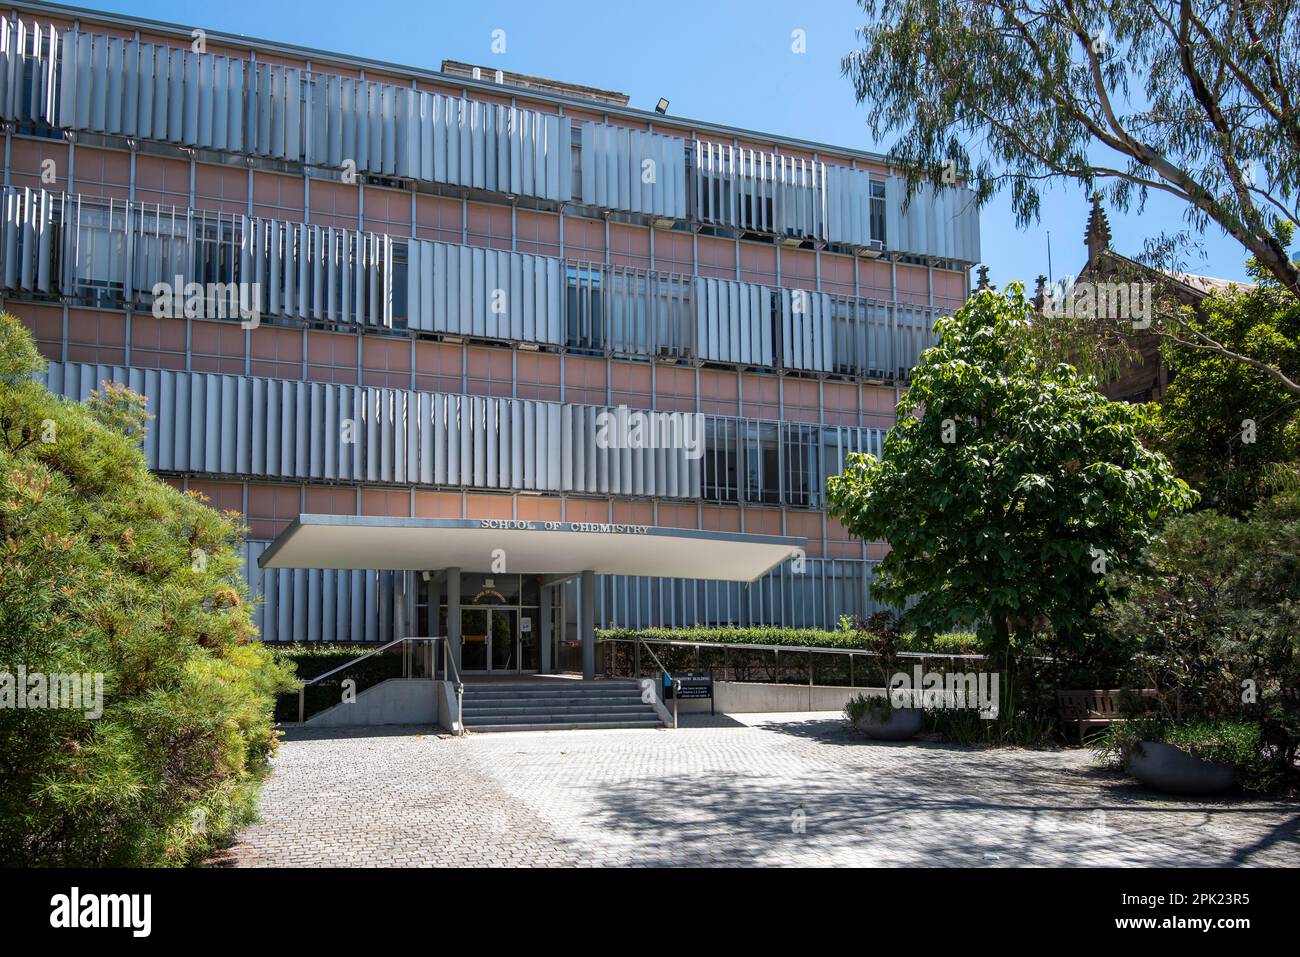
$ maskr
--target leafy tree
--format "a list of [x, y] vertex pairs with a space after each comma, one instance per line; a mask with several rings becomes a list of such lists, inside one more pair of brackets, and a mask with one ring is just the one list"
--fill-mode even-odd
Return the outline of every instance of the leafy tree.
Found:
[[[1300, 395], [1291, 394], [1273, 377], [1218, 352], [1199, 349], [1166, 338], [1161, 351], [1174, 376], [1159, 410], [1159, 444], [1178, 470], [1201, 494], [1203, 503], [1231, 515], [1243, 515], [1261, 498], [1271, 494], [1300, 458]], [[1231, 351], [1257, 355], [1300, 380], [1300, 300], [1256, 267], [1257, 288], [1247, 292], [1211, 295], [1199, 313], [1187, 315], [1187, 323], [1217, 341], [1227, 343]]]
[[1158, 689], [1161, 716], [1175, 721], [1252, 722], [1259, 726], [1263, 743], [1272, 749], [1274, 772], [1292, 767], [1300, 740], [1300, 606], [1300, 493], [1289, 491], [1262, 502], [1246, 520], [1236, 520], [1209, 509], [1172, 519], [1136, 565], [1117, 574], [1112, 583], [1125, 597], [1102, 612], [1107, 629], [1142, 653], [1133, 658], [1140, 686]]
[[[140, 398], [114, 388], [88, 406], [54, 397], [35, 377], [43, 366], [28, 330], [7, 314], [0, 320], [0, 668], [0, 864], [98, 865], [183, 864], [200, 858], [255, 813], [257, 786], [276, 743], [271, 720], [274, 693], [294, 687], [291, 676], [258, 641], [241, 586], [237, 515], [216, 512], [151, 475], [136, 442], [104, 421], [136, 428], [145, 421]], [[87, 676], [79, 708], [18, 707], [22, 672], [28, 693], [54, 676]], [[95, 676], [102, 676], [102, 714], [96, 705]]]
[[[1115, 208], [1140, 210], [1153, 190], [1185, 202], [1190, 231], [1154, 239], [1149, 256], [1172, 266], [1178, 250], [1213, 222], [1242, 244], [1285, 289], [1300, 295], [1300, 267], [1288, 254], [1292, 228], [1300, 225], [1300, 118], [1295, 101], [1300, 85], [1300, 19], [1292, 0], [1109, 0], [1103, 3], [1047, 0], [859, 0], [870, 21], [859, 31], [863, 47], [844, 58], [843, 66], [878, 138], [898, 131], [889, 159], [908, 175], [909, 196], [924, 182], [969, 181], [981, 203], [1006, 186], [1021, 226], [1038, 218], [1043, 186], [1068, 181], [1104, 191]], [[1286, 378], [1282, 385], [1300, 394], [1300, 383]]]
[[1086, 655], [1107, 574], [1131, 560], [1149, 542], [1162, 519], [1191, 505], [1195, 496], [1159, 453], [1146, 449], [1138, 438], [1143, 408], [1108, 401], [1071, 366], [1043, 361], [1028, 333], [1031, 310], [1018, 283], [1002, 294], [980, 290], [954, 315], [938, 320], [939, 344], [923, 353], [879, 458], [853, 455], [844, 473], [829, 479], [829, 507], [855, 536], [888, 542], [891, 550], [878, 566], [872, 593], [898, 607], [913, 599], [907, 622], [923, 630], [947, 630], [977, 623], [988, 650], [997, 654], [1024, 647], [1036, 632], [1054, 633], [1062, 654]]

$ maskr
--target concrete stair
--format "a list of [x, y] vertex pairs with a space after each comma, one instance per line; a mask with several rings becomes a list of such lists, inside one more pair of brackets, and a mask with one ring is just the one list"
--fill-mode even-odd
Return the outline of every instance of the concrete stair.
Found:
[[465, 682], [462, 707], [464, 725], [470, 732], [549, 730], [654, 728], [660, 726], [660, 719], [653, 705], [642, 702], [640, 688], [635, 681], [606, 680], [591, 682], [558, 679], [551, 681], [527, 682]]

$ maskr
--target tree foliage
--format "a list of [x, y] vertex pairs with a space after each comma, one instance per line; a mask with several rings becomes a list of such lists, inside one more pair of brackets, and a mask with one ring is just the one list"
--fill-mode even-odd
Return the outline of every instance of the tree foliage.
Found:
[[[1159, 411], [1159, 444], [1178, 470], [1202, 495], [1202, 503], [1234, 516], [1244, 515], [1258, 500], [1275, 492], [1300, 462], [1300, 394], [1293, 394], [1273, 376], [1218, 351], [1199, 348], [1170, 337], [1162, 340], [1162, 355], [1173, 376]], [[1246, 292], [1211, 295], [1198, 312], [1188, 314], [1184, 323], [1236, 353], [1255, 355], [1300, 382], [1300, 300], [1269, 276], [1257, 270], [1258, 287]]]
[[132, 429], [143, 423], [142, 400], [118, 389], [88, 406], [55, 397], [34, 378], [43, 365], [27, 329], [8, 315], [0, 317], [0, 638], [0, 674], [9, 673], [11, 694], [17, 675], [103, 675], [103, 710], [97, 718], [85, 698], [82, 709], [15, 707], [16, 697], [0, 710], [0, 864], [80, 865], [182, 864], [194, 860], [248, 819], [255, 809], [257, 784], [275, 744], [271, 718], [274, 693], [292, 687], [292, 677], [258, 641], [240, 581], [238, 516], [216, 512], [151, 475], [135, 442], [105, 421]]
[[979, 291], [954, 315], [938, 320], [939, 344], [923, 353], [879, 458], [853, 455], [843, 474], [829, 478], [829, 507], [855, 536], [888, 542], [891, 550], [877, 568], [873, 595], [898, 607], [913, 599], [908, 622], [923, 630], [951, 630], [977, 623], [992, 652], [1023, 646], [1037, 630], [1054, 633], [1063, 652], [1084, 653], [1108, 574], [1137, 556], [1165, 517], [1191, 505], [1194, 495], [1163, 456], [1144, 447], [1138, 436], [1144, 409], [1107, 400], [1071, 366], [1049, 362], [1036, 351], [1027, 329], [1032, 315], [1018, 283], [1002, 294]]
[[1138, 686], [1156, 688], [1162, 717], [1180, 721], [1251, 721], [1261, 728], [1263, 742], [1273, 748], [1274, 769], [1291, 767], [1300, 741], [1300, 567], [1300, 493], [1289, 492], [1264, 501], [1243, 521], [1208, 510], [1173, 518], [1137, 564], [1116, 576], [1113, 585], [1123, 597], [1102, 614], [1108, 629], [1139, 652], [1134, 658]]
[[1292, 0], [1104, 0], [859, 0], [870, 21], [859, 31], [863, 47], [844, 58], [844, 67], [878, 137], [899, 132], [889, 157], [908, 174], [910, 190], [923, 181], [968, 180], [982, 202], [1007, 185], [1021, 226], [1037, 218], [1045, 186], [1065, 181], [1105, 190], [1112, 206], [1140, 209], [1154, 190], [1184, 202], [1191, 231], [1154, 240], [1152, 252], [1176, 250], [1213, 222], [1240, 242], [1286, 288], [1300, 295], [1300, 267], [1288, 256], [1286, 226], [1300, 226], [1300, 17]]

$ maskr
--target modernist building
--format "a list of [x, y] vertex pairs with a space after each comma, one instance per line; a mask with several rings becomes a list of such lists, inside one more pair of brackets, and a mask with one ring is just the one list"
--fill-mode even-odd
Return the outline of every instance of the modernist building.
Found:
[[[381, 641], [400, 634], [453, 634], [466, 671], [578, 668], [591, 626], [720, 623], [833, 627], [841, 614], [870, 612], [867, 586], [883, 548], [855, 540], [823, 511], [825, 481], [852, 451], [878, 449], [916, 356], [931, 342], [933, 319], [963, 303], [979, 248], [977, 213], [966, 189], [929, 189], [906, 206], [901, 182], [875, 154], [659, 114], [617, 94], [448, 62], [437, 72], [45, 3], [8, 7], [0, 24], [0, 117], [4, 124], [4, 232], [0, 252], [4, 306], [35, 331], [54, 391], [79, 399], [108, 379], [147, 395], [153, 417], [144, 449], [165, 480], [246, 516], [248, 576], [266, 641]], [[652, 424], [684, 430], [672, 442], [647, 444], [624, 434], [638, 411], [675, 414]]]

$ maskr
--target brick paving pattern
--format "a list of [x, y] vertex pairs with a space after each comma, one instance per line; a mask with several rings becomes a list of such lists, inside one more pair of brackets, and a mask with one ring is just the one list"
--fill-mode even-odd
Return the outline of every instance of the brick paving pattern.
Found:
[[262, 821], [246, 829], [225, 859], [240, 866], [619, 866], [960, 865], [1294, 866], [1300, 863], [1300, 806], [1293, 802], [1237, 796], [1199, 801], [1151, 794], [1124, 775], [1097, 768], [1088, 752], [967, 749], [924, 742], [872, 743], [848, 730], [837, 715], [686, 717], [680, 730], [556, 731], [447, 737], [431, 729], [395, 728], [290, 732], [262, 794]]

